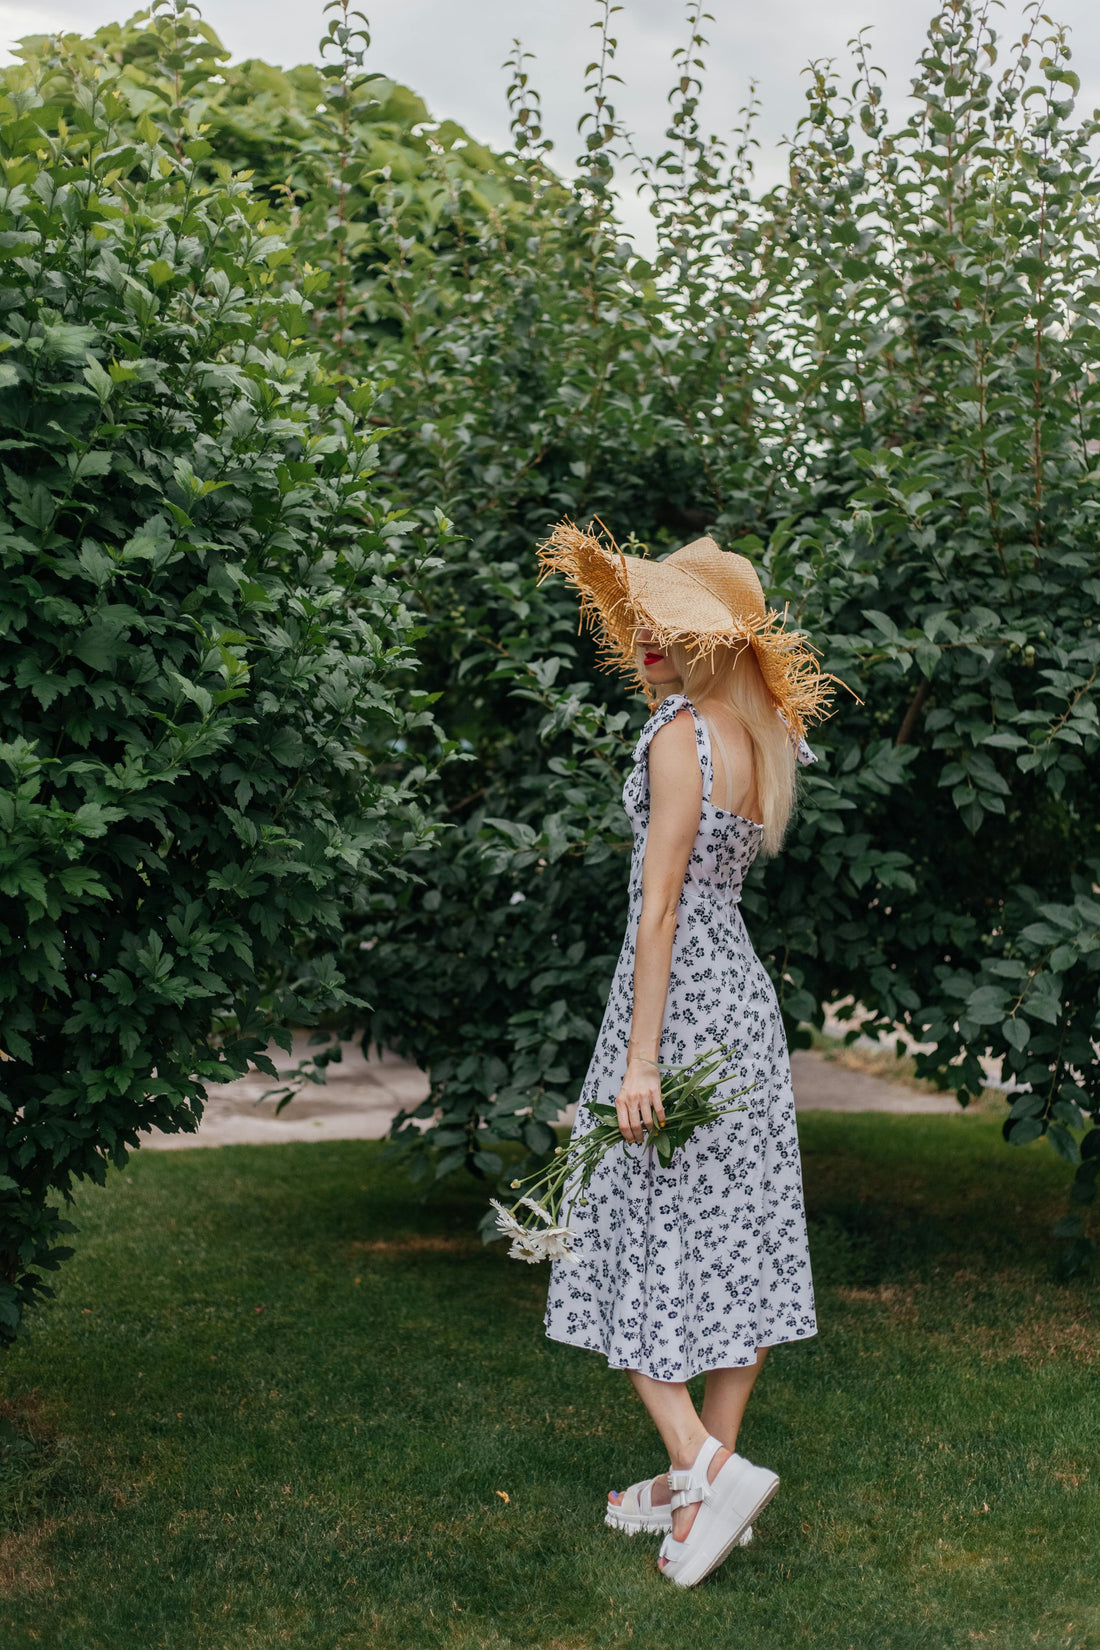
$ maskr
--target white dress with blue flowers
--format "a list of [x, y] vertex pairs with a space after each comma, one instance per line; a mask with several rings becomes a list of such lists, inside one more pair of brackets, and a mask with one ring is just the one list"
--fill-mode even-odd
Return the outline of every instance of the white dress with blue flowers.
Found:
[[[816, 1327], [789, 1056], [772, 980], [752, 947], [739, 910], [741, 884], [761, 845], [761, 825], [715, 807], [710, 800], [713, 772], [707, 726], [684, 695], [667, 697], [642, 731], [622, 798], [634, 832], [627, 930], [574, 1127], [575, 1139], [594, 1125], [586, 1100], [613, 1104], [624, 1075], [632, 1015], [635, 940], [642, 901], [642, 872], [649, 817], [648, 749], [654, 734], [684, 708], [692, 712], [703, 782], [701, 818], [680, 901], [660, 1048], [661, 1061], [684, 1062], [715, 1047], [735, 1045], [734, 1074], [719, 1099], [751, 1083], [746, 1112], [733, 1112], [698, 1131], [663, 1170], [650, 1147], [615, 1148], [604, 1157], [587, 1191], [587, 1203], [572, 1210], [576, 1262], [553, 1265], [545, 1322], [549, 1338], [604, 1353], [611, 1367], [637, 1370], [659, 1380], [682, 1381], [709, 1369], [751, 1365], [758, 1348], [811, 1337]], [[800, 760], [814, 760], [803, 744]]]

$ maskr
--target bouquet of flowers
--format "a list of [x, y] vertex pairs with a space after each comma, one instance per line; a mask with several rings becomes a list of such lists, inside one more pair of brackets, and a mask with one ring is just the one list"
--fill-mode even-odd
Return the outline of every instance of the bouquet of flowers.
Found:
[[[512, 1189], [523, 1193], [510, 1208], [491, 1198], [498, 1235], [511, 1239], [509, 1256], [533, 1264], [546, 1259], [575, 1262], [571, 1246], [575, 1235], [567, 1225], [574, 1205], [582, 1203], [596, 1168], [608, 1152], [619, 1146], [629, 1154], [629, 1143], [622, 1138], [614, 1105], [586, 1102], [586, 1109], [598, 1120], [595, 1127], [566, 1147], [557, 1147], [548, 1166], [534, 1175], [511, 1182]], [[654, 1119], [638, 1152], [653, 1151], [661, 1167], [667, 1167], [695, 1130], [731, 1112], [748, 1110], [745, 1104], [737, 1104], [756, 1084], [749, 1084], [724, 1104], [716, 1104], [713, 1097], [729, 1076], [718, 1074], [728, 1063], [732, 1051], [723, 1047], [702, 1054], [689, 1063], [661, 1065], [661, 1097], [665, 1115], [663, 1126]]]

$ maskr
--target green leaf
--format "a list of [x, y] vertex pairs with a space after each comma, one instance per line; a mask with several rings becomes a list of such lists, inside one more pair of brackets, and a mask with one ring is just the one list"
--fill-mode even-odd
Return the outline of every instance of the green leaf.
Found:
[[1003, 1021], [1001, 1028], [1002, 1035], [1011, 1047], [1020, 1052], [1027, 1048], [1031, 1035], [1031, 1030], [1026, 1021], [1016, 1015]]
[[925, 678], [930, 680], [934, 675], [940, 660], [940, 649], [932, 643], [918, 643], [914, 651], [915, 662]]
[[84, 369], [83, 378], [95, 392], [101, 402], [105, 404], [110, 398], [114, 389], [114, 382], [98, 360], [92, 359]]
[[306, 751], [300, 734], [294, 728], [279, 728], [274, 731], [268, 741], [267, 748], [270, 758], [284, 767], [299, 767], [306, 759]]
[[123, 645], [124, 627], [109, 620], [96, 620], [73, 643], [72, 650], [75, 656], [96, 671], [104, 672], [110, 670], [120, 659]]
[[901, 636], [895, 623], [883, 612], [872, 609], [863, 609], [863, 617], [879, 631], [890, 642], [897, 643], [901, 641]]
[[461, 1147], [441, 1154], [435, 1166], [435, 1179], [442, 1179], [456, 1168], [465, 1166], [467, 1155], [465, 1147]]
[[532, 1118], [525, 1123], [522, 1130], [523, 1140], [532, 1151], [541, 1154], [552, 1151], [557, 1142], [554, 1132], [547, 1124]]
[[978, 1025], [991, 1025], [1001, 1020], [1011, 994], [1002, 986], [983, 985], [972, 992], [966, 1000], [966, 1015]]
[[1051, 1145], [1059, 1156], [1069, 1163], [1075, 1164], [1080, 1162], [1080, 1154], [1077, 1141], [1064, 1124], [1057, 1122], [1053, 1122], [1048, 1129], [1048, 1138]]

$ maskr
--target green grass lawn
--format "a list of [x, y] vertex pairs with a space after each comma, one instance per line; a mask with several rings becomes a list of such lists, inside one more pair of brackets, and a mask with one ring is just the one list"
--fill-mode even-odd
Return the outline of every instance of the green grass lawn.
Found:
[[[753, 1543], [695, 1591], [680, 1593], [657, 1575], [654, 1543], [603, 1528], [604, 1492], [660, 1467], [660, 1450], [624, 1379], [597, 1356], [546, 1342], [540, 1324], [546, 1276], [474, 1241], [477, 1189], [445, 1190], [419, 1206], [368, 1143], [305, 1144], [141, 1155], [126, 1173], [80, 1197], [78, 1254], [2, 1375], [9, 1429], [2, 1455], [12, 1531], [0, 1544], [0, 1645], [58, 1650], [415, 1650], [421, 1646], [586, 1650], [632, 1643], [644, 1650], [971, 1650], [1093, 1650], [1100, 1642], [1099, 1348], [1095, 1283], [1051, 1284], [1045, 1231], [1061, 1211], [1067, 1172], [1047, 1152], [1007, 1150], [991, 1118], [808, 1114], [801, 1121], [822, 1329], [818, 1339], [774, 1352], [750, 1410], [741, 1447], [784, 1480]], [[22, 1457], [11, 1424], [38, 1442]]]

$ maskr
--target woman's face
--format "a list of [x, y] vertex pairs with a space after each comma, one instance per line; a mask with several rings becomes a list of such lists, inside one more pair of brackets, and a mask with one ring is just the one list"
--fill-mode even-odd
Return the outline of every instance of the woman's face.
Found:
[[656, 646], [652, 631], [640, 627], [635, 633], [635, 647], [638, 666], [648, 685], [656, 687], [665, 685], [678, 680], [678, 671], [672, 660]]

